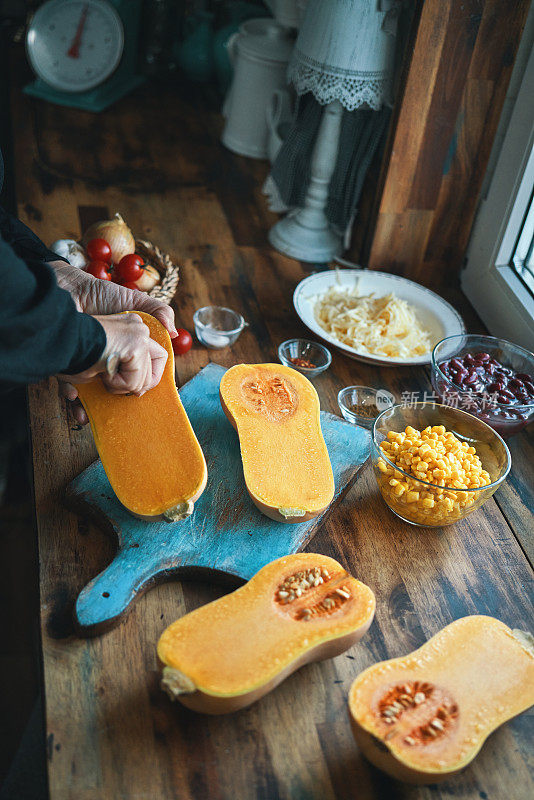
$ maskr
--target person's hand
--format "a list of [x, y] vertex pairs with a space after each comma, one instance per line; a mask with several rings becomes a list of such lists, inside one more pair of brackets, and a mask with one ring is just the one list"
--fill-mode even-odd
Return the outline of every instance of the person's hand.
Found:
[[[138, 361], [127, 361], [130, 356], [127, 350], [109, 350], [109, 341], [116, 342], [127, 332], [129, 336], [134, 333], [129, 320], [136, 320], [142, 327], [148, 336], [148, 328], [142, 323], [140, 318], [133, 314], [113, 318], [120, 321], [120, 325], [102, 318], [101, 315], [112, 315], [124, 311], [145, 311], [160, 320], [173, 339], [177, 335], [174, 320], [174, 312], [165, 304], [139, 291], [134, 291], [110, 282], [94, 278], [78, 268], [73, 267], [61, 261], [48, 263], [55, 271], [59, 286], [70, 292], [79, 311], [96, 316], [105, 328], [108, 343], [99, 363], [78, 376], [58, 376], [60, 396], [70, 401], [73, 415], [76, 421], [83, 425], [88, 422], [88, 418], [78, 398], [78, 392], [72, 382], [82, 383], [93, 379], [95, 375], [106, 370], [105, 362], [112, 352], [123, 353], [126, 357], [111, 385], [109, 377], [103, 378], [108, 389], [125, 393], [135, 389], [135, 393], [146, 391], [159, 383], [166, 361], [167, 355], [165, 350], [148, 338], [148, 343], [140, 346], [145, 347], [145, 371], [144, 376], [147, 380], [141, 381], [141, 366]], [[149, 371], [146, 362], [146, 347], [151, 354], [150, 380], [148, 379]], [[121, 347], [126, 345], [123, 340]]]
[[[102, 373], [102, 381], [110, 393], [118, 394], [133, 394], [140, 396], [158, 384], [162, 376], [168, 356], [167, 351], [150, 337], [148, 326], [144, 324], [140, 316], [134, 313], [94, 317], [103, 325], [106, 335], [106, 346], [99, 361], [86, 370], [75, 375], [57, 376], [62, 380], [77, 384], [89, 382]], [[111, 358], [115, 363], [115, 369], [109, 373], [108, 366]]]
[[157, 318], [164, 326], [174, 339], [177, 335], [173, 310], [163, 302], [149, 296], [144, 292], [129, 289], [112, 282], [95, 278], [83, 270], [60, 261], [47, 264], [54, 269], [59, 286], [70, 293], [79, 311], [92, 315], [103, 315], [114, 314], [126, 311], [143, 311]]

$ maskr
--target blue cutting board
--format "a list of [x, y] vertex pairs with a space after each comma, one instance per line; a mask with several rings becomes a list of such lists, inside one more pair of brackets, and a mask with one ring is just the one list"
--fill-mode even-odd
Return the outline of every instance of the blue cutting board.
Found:
[[[315, 519], [295, 524], [278, 523], [260, 513], [250, 499], [244, 483], [238, 437], [220, 407], [219, 386], [225, 368], [210, 363], [180, 390], [180, 396], [205, 455], [208, 468], [207, 486], [189, 518], [177, 523], [149, 523], [134, 517], [117, 501], [100, 461], [96, 461], [69, 485], [66, 495], [68, 505], [83, 514], [90, 514], [118, 537], [118, 550], [112, 563], [83, 589], [76, 602], [75, 617], [80, 632], [85, 635], [96, 634], [117, 623], [141, 594], [153, 585], [173, 577], [184, 578], [210, 574], [209, 578], [225, 576], [246, 581], [266, 564], [279, 557], [301, 550], [312, 537], [333, 505], [323, 514]], [[332, 414], [321, 412], [321, 423], [335, 478], [335, 502], [350, 485], [370, 452], [370, 433]]]

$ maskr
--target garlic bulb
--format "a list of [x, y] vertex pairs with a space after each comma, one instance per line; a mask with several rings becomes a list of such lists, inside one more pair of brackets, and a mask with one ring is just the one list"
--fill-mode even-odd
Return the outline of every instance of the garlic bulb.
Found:
[[116, 213], [112, 219], [98, 222], [90, 226], [85, 232], [82, 241], [85, 246], [91, 239], [98, 238], [103, 238], [109, 245], [112, 252], [112, 261], [115, 265], [121, 260], [123, 256], [131, 254], [135, 252], [135, 240], [131, 231], [120, 214]]
[[71, 239], [61, 239], [56, 241], [51, 245], [50, 249], [59, 256], [64, 258], [73, 266], [83, 269], [88, 264], [83, 248], [75, 241]]

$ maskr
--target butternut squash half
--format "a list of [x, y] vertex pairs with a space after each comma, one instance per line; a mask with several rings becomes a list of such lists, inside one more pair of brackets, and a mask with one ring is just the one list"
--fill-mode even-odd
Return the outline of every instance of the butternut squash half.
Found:
[[456, 774], [474, 759], [489, 734], [506, 721], [525, 710], [534, 703], [534, 654], [528, 634], [513, 631], [497, 619], [485, 616], [470, 616], [455, 621], [443, 629], [420, 648], [407, 656], [378, 663], [362, 672], [352, 685], [349, 696], [349, 710], [354, 737], [364, 754], [376, 766], [399, 780], [421, 784], [438, 782]]
[[207, 471], [204, 456], [180, 399], [174, 380], [174, 357], [170, 337], [163, 325], [152, 316], [142, 312], [136, 312], [149, 328], [151, 337], [168, 351], [168, 358], [162, 378], [159, 384], [141, 397], [109, 394], [100, 379], [77, 386], [79, 396], [89, 418], [96, 446], [109, 481], [120, 502], [134, 515], [152, 521], [158, 518], [177, 521], [189, 515], [206, 485]]
[[344, 652], [362, 637], [371, 624], [375, 609], [375, 598], [371, 589], [348, 574], [337, 561], [319, 554], [301, 553], [281, 558], [265, 566], [243, 587], [186, 615], [169, 626], [158, 641], [157, 653], [163, 667], [162, 686], [172, 699], [177, 699], [190, 709], [207, 714], [222, 714], [232, 712], [249, 705], [273, 689], [303, 664], [329, 658]]
[[334, 478], [325, 442], [321, 431], [319, 400], [315, 389], [308, 379], [295, 370], [282, 365], [272, 364], [247, 365], [242, 363], [229, 369], [222, 378], [220, 386], [221, 404], [227, 417], [238, 433], [246, 487], [253, 501], [262, 513], [275, 520], [297, 524], [321, 514], [330, 504], [334, 495]]

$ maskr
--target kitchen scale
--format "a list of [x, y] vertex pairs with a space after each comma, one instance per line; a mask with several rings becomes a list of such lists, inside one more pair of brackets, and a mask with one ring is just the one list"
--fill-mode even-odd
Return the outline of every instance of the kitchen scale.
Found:
[[24, 88], [25, 93], [61, 105], [97, 112], [101, 111], [142, 83], [146, 79], [136, 73], [139, 25], [142, 0], [47, 0], [36, 12], [27, 31], [26, 48], [29, 61], [37, 76], [36, 80]]

